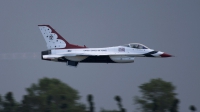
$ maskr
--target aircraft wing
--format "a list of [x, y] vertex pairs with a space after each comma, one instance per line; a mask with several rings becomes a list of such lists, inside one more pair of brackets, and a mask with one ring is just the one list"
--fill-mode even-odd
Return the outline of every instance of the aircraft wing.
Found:
[[123, 54], [109, 53], [71, 53], [73, 54], [69, 53], [70, 54], [66, 53], [68, 54], [64, 54], [64, 56], [102, 56], [115, 55], [126, 55], [128, 54]]
[[139, 55], [141, 54], [134, 54], [120, 53], [68, 53], [66, 54], [61, 55], [64, 56], [102, 56], [115, 55], [121, 55], [128, 56]]
[[51, 58], [49, 59], [56, 58], [66, 57], [77, 56], [96, 56], [94, 55], [89, 54], [75, 53], [68, 53], [66, 54], [54, 54], [56, 55], [52, 54], [48, 55], [43, 55], [43, 58], [47, 59]]
[[77, 54], [72, 53], [74, 54], [63, 54], [49, 55], [43, 55], [43, 58], [59, 58], [67, 56], [81, 56]]
[[[43, 58], [47, 58], [45, 59], [52, 58], [59, 58], [64, 57], [79, 56], [105, 56], [114, 55], [112, 56], [117, 55], [131, 56], [135, 56], [133, 54], [129, 54], [125, 53], [127, 54], [123, 53], [69, 53], [65, 54], [61, 54], [49, 55], [43, 55]], [[137, 55], [139, 54], [134, 54]]]

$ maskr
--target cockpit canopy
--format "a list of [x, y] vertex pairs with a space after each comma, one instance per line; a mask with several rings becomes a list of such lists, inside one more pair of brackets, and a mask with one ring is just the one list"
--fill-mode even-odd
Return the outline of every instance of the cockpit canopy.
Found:
[[144, 45], [137, 43], [131, 43], [129, 44], [123, 45], [123, 46], [137, 49], [150, 49]]

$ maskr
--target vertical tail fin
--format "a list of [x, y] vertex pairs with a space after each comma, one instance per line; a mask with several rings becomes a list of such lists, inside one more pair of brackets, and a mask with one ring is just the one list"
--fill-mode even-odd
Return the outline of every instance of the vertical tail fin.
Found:
[[41, 32], [47, 44], [47, 48], [50, 49], [66, 49], [81, 48], [86, 48], [86, 46], [80, 46], [71, 44], [68, 42], [59, 34], [49, 25], [38, 25]]

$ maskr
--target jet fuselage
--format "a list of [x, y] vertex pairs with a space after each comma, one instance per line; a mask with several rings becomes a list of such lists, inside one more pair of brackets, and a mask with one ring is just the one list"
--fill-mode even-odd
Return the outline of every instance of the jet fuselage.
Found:
[[147, 47], [144, 45], [137, 43], [132, 43], [118, 46], [101, 48], [88, 48], [85, 46], [80, 46], [72, 44], [68, 42], [50, 26], [48, 25], [39, 25], [39, 27], [47, 44], [47, 46], [49, 50], [43, 51], [42, 50], [41, 59], [46, 60], [60, 62], [66, 62], [68, 65], [73, 66], [77, 66], [79, 62], [80, 63], [129, 63], [134, 62], [134, 58], [137, 57], [171, 57], [171, 55], [165, 53], [160, 51], [156, 51]]

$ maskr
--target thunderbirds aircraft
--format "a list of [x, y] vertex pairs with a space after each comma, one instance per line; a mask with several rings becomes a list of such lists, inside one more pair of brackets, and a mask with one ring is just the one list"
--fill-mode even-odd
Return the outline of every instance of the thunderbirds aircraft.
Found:
[[76, 67], [79, 63], [129, 63], [134, 62], [134, 58], [137, 57], [170, 57], [173, 56], [160, 51], [156, 51], [147, 47], [144, 45], [137, 43], [132, 43], [124, 45], [116, 46], [112, 47], [96, 48], [88, 48], [84, 45], [85, 46], [80, 46], [72, 44], [71, 44], [67, 41], [59, 34], [49, 25], [38, 25], [41, 32], [47, 44], [47, 46], [48, 50], [44, 51], [42, 51], [41, 56], [42, 60], [46, 60], [59, 62], [63, 62], [67, 63], [67, 65]]

